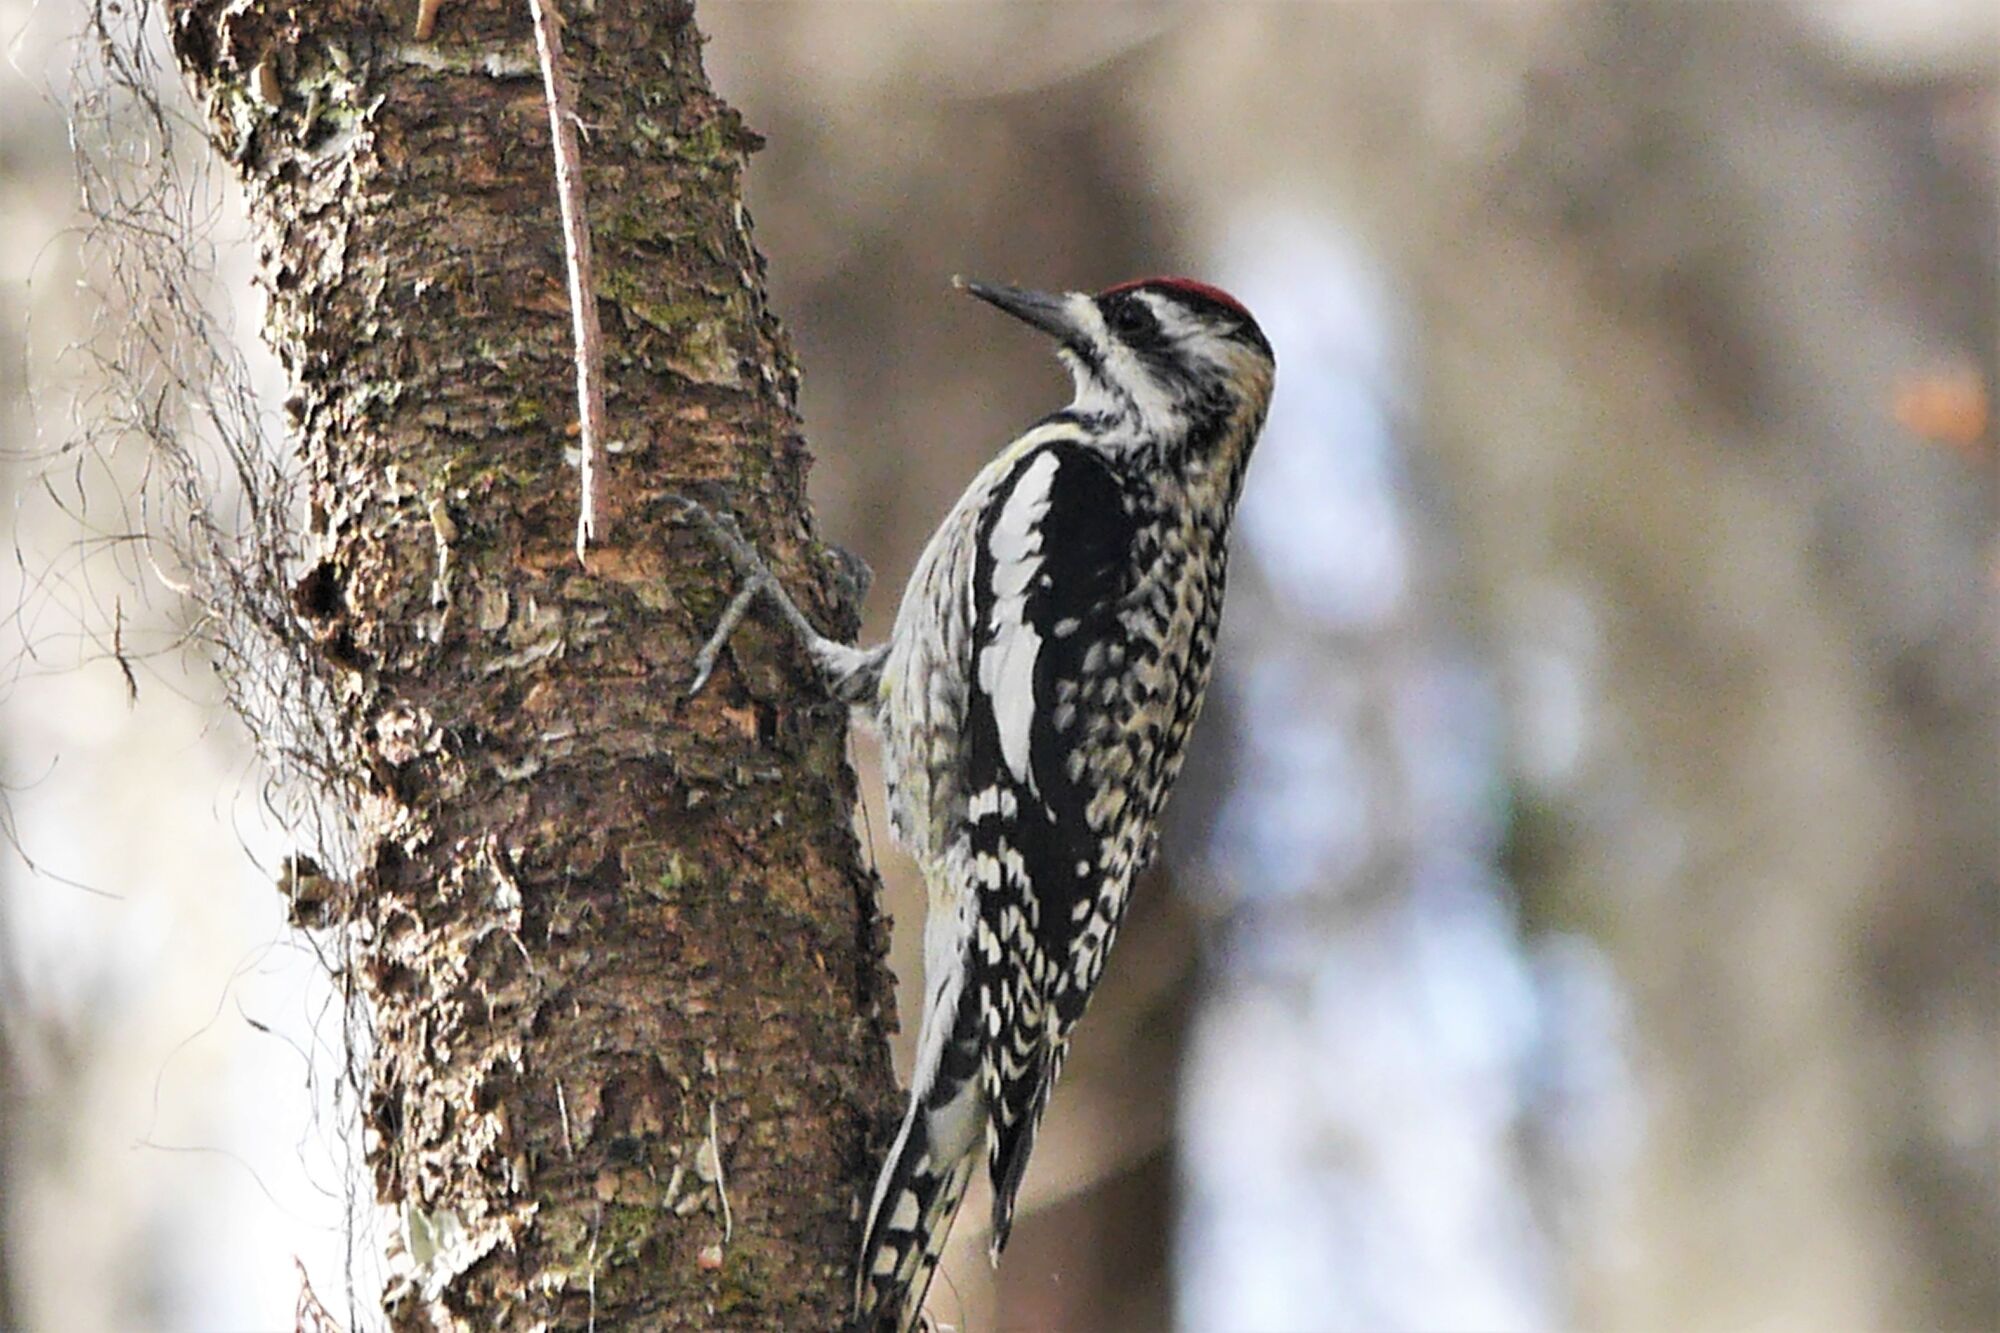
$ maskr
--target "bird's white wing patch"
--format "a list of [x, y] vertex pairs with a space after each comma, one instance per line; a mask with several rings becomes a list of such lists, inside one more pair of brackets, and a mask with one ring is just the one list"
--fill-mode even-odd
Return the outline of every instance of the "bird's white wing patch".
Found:
[[1035, 711], [1034, 676], [1042, 639], [1026, 616], [1027, 593], [1043, 564], [1043, 533], [1040, 524], [1050, 508], [1052, 487], [1060, 459], [1052, 450], [1035, 457], [1018, 478], [989, 534], [989, 552], [993, 560], [992, 600], [987, 627], [989, 637], [977, 661], [979, 686], [991, 701], [1003, 759], [1016, 780], [1035, 790], [1030, 761], [1030, 730]]

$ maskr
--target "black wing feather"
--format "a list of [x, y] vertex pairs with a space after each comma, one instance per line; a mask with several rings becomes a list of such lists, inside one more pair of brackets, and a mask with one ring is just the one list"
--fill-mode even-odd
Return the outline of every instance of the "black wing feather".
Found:
[[[1017, 781], [1005, 762], [991, 700], [975, 690], [969, 716], [967, 792], [998, 789], [1012, 794], [1011, 811], [989, 811], [970, 826], [972, 848], [1008, 866], [1000, 890], [980, 894], [981, 940], [973, 946], [973, 993], [983, 1011], [998, 1014], [985, 1033], [994, 1198], [993, 1249], [1004, 1244], [1034, 1135], [1061, 1063], [1060, 1037], [1080, 1014], [1083, 992], [1054, 984], [1071, 962], [1068, 947], [1078, 903], [1095, 899], [1100, 884], [1099, 841], [1085, 818], [1091, 792], [1070, 775], [1068, 757], [1103, 705], [1083, 692], [1085, 654], [1116, 632], [1115, 608], [1128, 589], [1130, 548], [1137, 530], [1116, 476], [1092, 450], [1058, 441], [1025, 454], [1008, 478], [978, 535], [974, 582], [975, 654], [991, 641], [994, 572], [991, 537], [1005, 498], [1034, 460], [1052, 452], [1058, 459], [1042, 528], [1041, 567], [1027, 594], [1023, 615], [1040, 635], [1028, 749], [1033, 786]], [[1008, 914], [1010, 903], [1034, 903], [1024, 922]], [[995, 957], [982, 946], [996, 942]]]

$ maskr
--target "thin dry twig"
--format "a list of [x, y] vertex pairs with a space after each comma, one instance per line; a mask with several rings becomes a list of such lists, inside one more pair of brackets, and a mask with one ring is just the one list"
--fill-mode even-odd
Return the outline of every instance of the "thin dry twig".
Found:
[[714, 1165], [716, 1178], [715, 1182], [724, 1220], [724, 1244], [733, 1237], [733, 1219], [727, 1194], [724, 1170], [717, 1135], [716, 1103], [711, 1098], [708, 1109], [708, 1136], [707, 1143]]
[[299, 1275], [300, 1287], [294, 1311], [295, 1333], [344, 1333], [340, 1325], [326, 1309], [312, 1287], [308, 1273], [302, 1261], [295, 1257], [294, 1262]]
[[561, 17], [551, 0], [529, 0], [551, 122], [557, 193], [563, 226], [575, 344], [581, 438], [581, 491], [575, 548], [580, 562], [596, 532], [597, 464], [604, 437], [601, 334], [592, 280], [592, 260], [573, 91], [562, 68]]
[[559, 1114], [567, 1156], [573, 1160], [575, 1155], [571, 1132], [571, 1125], [562, 1081], [558, 1080], [556, 1086]]
[[418, 41], [429, 41], [434, 35], [437, 17], [442, 5], [442, 0], [420, 0], [418, 12], [413, 32], [414, 39]]
[[[19, 587], [0, 609], [12, 646], [0, 659], [0, 696], [32, 676], [109, 658], [133, 692], [140, 672], [169, 664], [154, 686], [185, 693], [180, 659], [205, 660], [261, 760], [244, 775], [270, 823], [336, 878], [352, 878], [361, 787], [341, 757], [335, 677], [293, 601], [292, 588], [323, 550], [309, 528], [308, 469], [277, 426], [278, 364], [239, 335], [232, 287], [218, 278], [221, 256], [254, 254], [254, 243], [227, 223], [237, 207], [225, 160], [210, 150], [210, 125], [175, 63], [163, 0], [86, 0], [77, 32], [67, 70], [53, 66], [44, 95], [67, 121], [79, 209], [73, 282], [88, 328], [36, 367], [28, 430], [0, 444], [0, 462], [19, 470], [22, 499], [46, 510], [11, 532]], [[333, 979], [324, 1007], [312, 1017], [312, 1049], [337, 1071], [329, 1081], [315, 1063], [308, 1080], [329, 1087], [330, 1121], [314, 1118], [343, 1167], [346, 1257], [342, 1273], [350, 1328], [362, 1324], [358, 1253], [372, 1249], [359, 1128], [373, 1031], [356, 983], [351, 932], [308, 932], [295, 938]], [[298, 1323], [316, 1333], [338, 1332], [302, 1274]], [[0, 843], [18, 836], [0, 791]], [[74, 533], [52, 548], [31, 534]], [[57, 883], [70, 883], [30, 862], [30, 870]]]

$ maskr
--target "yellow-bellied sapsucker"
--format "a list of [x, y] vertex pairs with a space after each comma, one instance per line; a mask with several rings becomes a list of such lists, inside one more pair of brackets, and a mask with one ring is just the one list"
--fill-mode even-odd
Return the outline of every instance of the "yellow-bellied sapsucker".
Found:
[[1071, 1034], [1099, 979], [1135, 876], [1152, 856], [1158, 824], [1209, 679], [1223, 594], [1228, 527], [1274, 382], [1272, 349], [1247, 309], [1217, 288], [1182, 278], [1156, 278], [1089, 293], [1052, 294], [966, 282], [965, 289], [1051, 336], [1076, 385], [1075, 400], [1016, 439], [979, 473], [919, 557], [888, 642], [864, 650], [820, 637], [730, 524], [691, 505], [748, 581], [698, 660], [697, 689], [754, 597], [767, 593], [806, 644], [832, 692], [880, 730], [893, 835], [918, 863], [928, 887], [923, 1010], [908, 1108], [873, 1191], [857, 1270], [854, 1331], [913, 1329], [947, 1235], [983, 1147], [994, 1190], [990, 1254], [996, 1259], [1009, 1234], [1016, 1195]]

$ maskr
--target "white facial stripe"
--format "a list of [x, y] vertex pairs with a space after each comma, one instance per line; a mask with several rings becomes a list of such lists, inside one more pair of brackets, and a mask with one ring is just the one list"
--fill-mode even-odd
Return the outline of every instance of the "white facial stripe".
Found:
[[1108, 329], [1094, 298], [1085, 293], [1071, 293], [1067, 299], [1067, 309], [1072, 318], [1087, 334], [1094, 345], [1102, 346], [1108, 339]]
[[1255, 353], [1233, 337], [1216, 329], [1205, 319], [1179, 303], [1148, 293], [1145, 297], [1167, 337], [1178, 345], [1184, 357], [1190, 361], [1205, 361], [1214, 366], [1233, 369], [1255, 358]]
[[[1113, 337], [1093, 299], [1076, 295], [1071, 302], [1082, 302], [1082, 307], [1072, 306], [1081, 325], [1089, 332], [1100, 364], [1096, 373], [1072, 360], [1071, 368], [1076, 387], [1075, 410], [1093, 415], [1116, 416], [1129, 411], [1137, 415], [1142, 434], [1157, 437], [1168, 431], [1177, 419], [1176, 396], [1170, 387], [1157, 381], [1150, 369], [1130, 349]], [[1148, 305], [1169, 335], [1177, 339], [1197, 334], [1198, 326], [1175, 305], [1148, 291], [1136, 296]]]
[[1016, 483], [991, 531], [988, 548], [994, 562], [993, 599], [988, 621], [989, 641], [979, 652], [978, 684], [991, 701], [1004, 761], [1016, 780], [1036, 790], [1030, 766], [1030, 729], [1035, 709], [1034, 674], [1042, 640], [1024, 612], [1027, 592], [1042, 567], [1042, 520], [1050, 507], [1052, 483], [1060, 461], [1054, 452], [1045, 452], [1032, 461]]
[[1163, 300], [1153, 293], [1145, 293], [1142, 297], [1153, 311], [1163, 330], [1170, 339], [1177, 342], [1207, 341], [1209, 337], [1205, 324], [1177, 302]]

